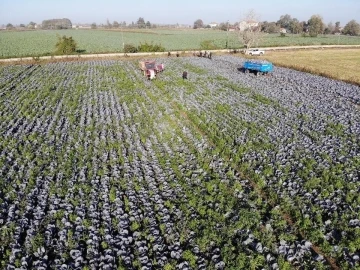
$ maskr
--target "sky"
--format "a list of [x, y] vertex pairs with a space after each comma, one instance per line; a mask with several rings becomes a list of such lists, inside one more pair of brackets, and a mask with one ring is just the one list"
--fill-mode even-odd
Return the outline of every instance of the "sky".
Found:
[[10, 23], [14, 25], [23, 24], [27, 25], [31, 21], [39, 23], [46, 19], [61, 18], [69, 18], [73, 24], [82, 23], [90, 23], [105, 24], [108, 19], [111, 23], [114, 21], [131, 23], [137, 21], [139, 17], [156, 24], [187, 24], [192, 25], [197, 19], [201, 19], [206, 24], [213, 22], [227, 22], [232, 23], [240, 21], [248, 11], [254, 10], [260, 21], [278, 21], [281, 15], [289, 14], [292, 18], [296, 18], [301, 21], [307, 21], [312, 15], [317, 14], [321, 15], [325, 23], [340, 21], [341, 27], [354, 18], [360, 24], [360, 0], [236, 0], [150, 0], [46, 0], [0, 0], [0, 25]]

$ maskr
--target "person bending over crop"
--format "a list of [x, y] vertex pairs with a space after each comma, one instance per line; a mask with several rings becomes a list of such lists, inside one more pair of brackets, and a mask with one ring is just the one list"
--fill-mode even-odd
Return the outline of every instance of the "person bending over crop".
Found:
[[188, 72], [184, 71], [182, 77], [183, 79], [187, 79], [187, 73]]

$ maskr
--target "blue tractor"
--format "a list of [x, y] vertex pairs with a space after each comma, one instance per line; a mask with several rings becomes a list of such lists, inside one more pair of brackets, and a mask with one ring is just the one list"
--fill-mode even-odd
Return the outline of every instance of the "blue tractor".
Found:
[[268, 73], [273, 71], [273, 64], [270, 62], [269, 62], [262, 60], [249, 60], [244, 62], [243, 69], [244, 73], [248, 73], [251, 71], [252, 71], [257, 75], [268, 74]]

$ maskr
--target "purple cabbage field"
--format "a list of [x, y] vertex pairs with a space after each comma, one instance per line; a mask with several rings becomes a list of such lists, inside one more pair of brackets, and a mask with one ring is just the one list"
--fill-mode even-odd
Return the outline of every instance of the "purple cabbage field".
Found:
[[[352, 269], [360, 267], [360, 87], [314, 75], [278, 67], [268, 77], [241, 73], [242, 58], [225, 55], [214, 56], [212, 60], [198, 57], [162, 58], [156, 60], [165, 64], [165, 69], [156, 80], [148, 81], [138, 69], [138, 62], [130, 60], [102, 60], [79, 62], [65, 62], [25, 65], [0, 66], [0, 269], [10, 269], [218, 269]], [[182, 71], [188, 71], [188, 80], [182, 80]]]

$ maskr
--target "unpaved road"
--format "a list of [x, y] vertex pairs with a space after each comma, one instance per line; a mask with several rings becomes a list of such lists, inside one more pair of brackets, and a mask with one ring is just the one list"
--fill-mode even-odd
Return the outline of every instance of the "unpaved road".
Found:
[[[13, 63], [27, 61], [50, 60], [61, 60], [65, 59], [74, 60], [78, 59], [101, 58], [124, 57], [158, 56], [162, 55], [164, 56], [168, 54], [168, 52], [151, 52], [147, 53], [130, 53], [126, 54], [122, 53], [93, 54], [66, 55], [50, 56], [32, 57], [12, 58], [4, 59], [0, 59], [0, 63]], [[316, 49], [323, 49], [360, 48], [360, 45], [313, 45], [309, 46], [297, 46], [275, 47], [271, 47], [259, 48], [259, 49], [267, 51], [283, 50]], [[221, 50], [210, 50], [214, 53], [218, 52], [223, 53], [231, 52], [233, 50], [227, 49]], [[195, 51], [181, 51], [181, 53], [192, 53]], [[176, 51], [172, 51], [172, 55], [176, 55]]]

